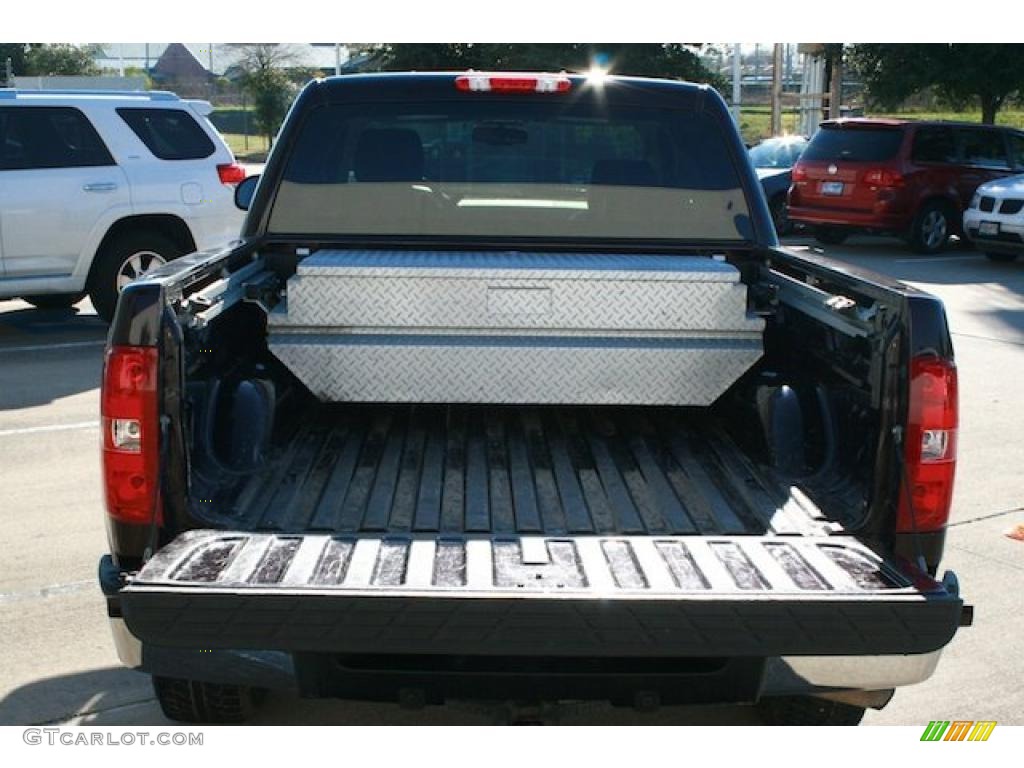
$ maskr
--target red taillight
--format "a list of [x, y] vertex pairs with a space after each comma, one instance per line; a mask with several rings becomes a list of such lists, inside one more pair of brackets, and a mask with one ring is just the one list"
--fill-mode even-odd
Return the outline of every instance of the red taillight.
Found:
[[223, 184], [238, 184], [246, 178], [246, 172], [243, 166], [236, 163], [218, 164], [217, 169], [220, 180]]
[[125, 523], [144, 524], [161, 519], [158, 504], [159, 443], [157, 350], [151, 347], [115, 346], [108, 350], [105, 361], [101, 397], [102, 456], [107, 511], [112, 519]]
[[875, 186], [882, 187], [896, 187], [903, 186], [904, 182], [903, 176], [899, 173], [890, 169], [884, 168], [870, 169], [864, 173], [863, 179], [864, 183]]
[[563, 93], [571, 90], [571, 81], [567, 76], [548, 74], [502, 74], [470, 73], [455, 77], [455, 85], [458, 90], [470, 92], [543, 93]]
[[958, 413], [957, 372], [953, 362], [932, 356], [922, 356], [912, 359], [911, 366], [908, 417], [904, 455], [906, 480], [901, 489], [897, 523], [897, 532], [934, 531], [942, 529], [947, 523], [951, 505], [956, 458]]
[[806, 168], [798, 163], [792, 167], [791, 175], [792, 181], [806, 181], [808, 176]]

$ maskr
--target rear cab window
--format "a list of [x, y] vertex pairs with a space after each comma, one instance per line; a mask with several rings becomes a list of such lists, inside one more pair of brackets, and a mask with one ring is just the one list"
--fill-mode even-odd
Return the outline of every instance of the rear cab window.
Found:
[[816, 133], [800, 159], [809, 162], [847, 161], [852, 162], [881, 162], [889, 160], [896, 156], [902, 144], [904, 133], [900, 126], [887, 126], [854, 124], [836, 125], [824, 124]]
[[211, 139], [189, 112], [181, 109], [117, 108], [117, 113], [145, 145], [157, 158], [165, 160], [185, 160], [204, 159], [214, 154], [216, 148]]
[[15, 170], [110, 166], [115, 164], [113, 158], [87, 117], [78, 109], [71, 107], [32, 106], [28, 107], [0, 107], [0, 170]]
[[718, 118], [702, 111], [605, 103], [594, 97], [561, 100], [517, 98], [325, 104], [311, 109], [301, 124], [273, 204], [268, 228], [271, 233], [467, 237], [516, 237], [742, 241], [750, 230], [746, 198]]

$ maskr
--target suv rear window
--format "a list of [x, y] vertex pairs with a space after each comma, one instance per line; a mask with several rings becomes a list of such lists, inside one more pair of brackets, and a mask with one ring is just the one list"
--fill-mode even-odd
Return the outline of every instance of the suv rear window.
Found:
[[609, 105], [595, 98], [560, 101], [514, 99], [327, 105], [311, 109], [301, 126], [274, 203], [268, 229], [278, 233], [326, 233], [375, 235], [740, 240], [747, 221], [747, 206], [738, 175], [717, 120], [704, 112]]
[[114, 165], [114, 160], [91, 124], [82, 112], [72, 107], [0, 107], [0, 170], [16, 170], [105, 166]]
[[214, 153], [215, 147], [212, 141], [189, 113], [183, 110], [173, 109], [118, 108], [117, 112], [144, 144], [157, 158], [165, 160], [179, 160], [200, 159], [208, 157]]
[[889, 160], [898, 153], [903, 137], [903, 131], [896, 127], [854, 127], [822, 126], [812, 139], [801, 159], [813, 162], [840, 161], [853, 161], [876, 162]]

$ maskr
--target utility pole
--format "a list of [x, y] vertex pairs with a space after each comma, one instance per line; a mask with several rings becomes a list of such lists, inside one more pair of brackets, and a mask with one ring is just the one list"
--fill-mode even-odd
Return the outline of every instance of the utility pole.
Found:
[[118, 44], [119, 56], [119, 76], [123, 78], [125, 76], [124, 53], [124, 46], [123, 42]]
[[782, 134], [782, 116], [781, 107], [783, 64], [783, 45], [775, 42], [773, 50], [772, 85], [771, 94], [771, 132], [774, 137]]
[[335, 71], [334, 73], [336, 76], [341, 74], [341, 56], [340, 43], [335, 43]]
[[734, 42], [733, 47], [732, 70], [732, 105], [731, 109], [736, 126], [740, 126], [741, 93], [741, 44]]
[[843, 70], [843, 55], [842, 44], [838, 44], [838, 51], [834, 47], [831, 59], [831, 76], [829, 102], [829, 118], [834, 119], [841, 117], [842, 86]]

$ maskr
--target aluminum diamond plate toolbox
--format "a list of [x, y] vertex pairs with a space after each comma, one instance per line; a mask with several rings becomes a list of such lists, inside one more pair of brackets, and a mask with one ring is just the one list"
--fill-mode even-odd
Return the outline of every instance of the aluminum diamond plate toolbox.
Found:
[[271, 350], [323, 401], [548, 403], [709, 405], [761, 356], [763, 321], [747, 313], [746, 290], [733, 266], [704, 257], [652, 255], [351, 251], [325, 250], [304, 259], [288, 283], [287, 298], [268, 318]]

